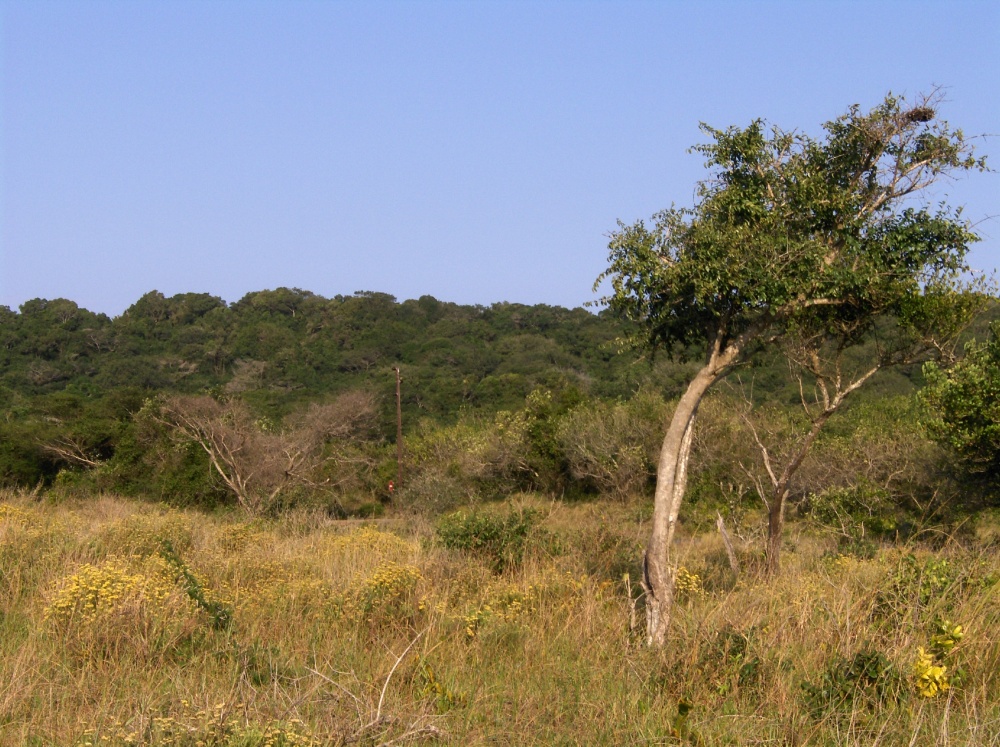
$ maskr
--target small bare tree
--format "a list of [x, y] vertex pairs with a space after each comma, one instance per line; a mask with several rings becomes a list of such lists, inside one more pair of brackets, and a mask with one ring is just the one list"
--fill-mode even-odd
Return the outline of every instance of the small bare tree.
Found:
[[325, 466], [338, 458], [338, 450], [328, 448], [328, 444], [362, 435], [371, 429], [375, 411], [374, 398], [364, 393], [351, 392], [326, 405], [313, 405], [304, 413], [290, 420], [290, 428], [279, 429], [265, 419], [256, 418], [245, 403], [239, 400], [218, 401], [208, 396], [177, 396], [164, 401], [155, 418], [168, 427], [178, 440], [198, 444], [206, 453], [214, 470], [248, 515], [256, 515], [270, 508], [283, 492], [297, 485], [314, 487], [331, 482], [332, 478], [316, 478]]
[[49, 441], [40, 442], [44, 451], [67, 464], [89, 468], [100, 467], [101, 459], [93, 454], [93, 450], [86, 445], [83, 440], [73, 435], [61, 435]]
[[828, 420], [840, 410], [851, 395], [864, 386], [883, 369], [925, 361], [951, 358], [959, 335], [985, 306], [987, 296], [981, 293], [949, 294], [947, 298], [937, 298], [926, 290], [924, 295], [912, 299], [905, 315], [875, 319], [815, 319], [812, 326], [798, 328], [784, 339], [784, 352], [799, 385], [800, 401], [809, 426], [777, 454], [761, 437], [747, 409], [743, 413], [743, 419], [760, 451], [765, 471], [771, 487], [769, 501], [761, 484], [758, 489], [768, 508], [767, 573], [774, 576], [780, 571], [780, 553], [786, 505], [792, 480]]

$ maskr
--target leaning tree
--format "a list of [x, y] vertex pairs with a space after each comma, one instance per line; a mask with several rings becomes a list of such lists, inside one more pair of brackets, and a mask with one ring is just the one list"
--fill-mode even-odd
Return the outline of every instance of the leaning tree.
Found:
[[781, 341], [797, 330], [839, 329], [889, 315], [902, 319], [933, 313], [934, 303], [919, 303], [926, 294], [940, 300], [960, 291], [968, 246], [977, 239], [957, 209], [928, 205], [927, 188], [956, 173], [985, 166], [961, 132], [936, 117], [941, 97], [937, 92], [912, 104], [891, 95], [867, 114], [857, 106], [825, 126], [822, 139], [769, 127], [759, 120], [746, 127], [718, 130], [702, 125], [712, 141], [693, 149], [704, 156], [712, 175], [698, 186], [696, 204], [690, 208], [671, 208], [654, 216], [653, 224], [622, 225], [611, 235], [609, 265], [597, 283], [610, 278], [612, 293], [604, 299], [614, 312], [640, 325], [635, 342], [673, 355], [704, 347], [704, 362], [678, 401], [665, 435], [658, 462], [653, 525], [643, 564], [648, 643], [662, 647], [670, 620], [674, 583], [669, 551], [685, 490], [694, 421], [700, 403], [711, 386], [763, 345]]

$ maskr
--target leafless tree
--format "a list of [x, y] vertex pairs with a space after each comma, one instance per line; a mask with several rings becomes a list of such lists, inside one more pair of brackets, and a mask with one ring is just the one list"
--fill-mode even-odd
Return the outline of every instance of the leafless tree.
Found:
[[290, 419], [287, 428], [279, 428], [266, 419], [256, 418], [244, 402], [234, 399], [221, 402], [208, 396], [179, 396], [168, 399], [160, 406], [156, 419], [168, 427], [177, 439], [198, 444], [206, 453], [214, 470], [247, 513], [254, 516], [270, 508], [283, 492], [295, 486], [316, 487], [333, 482], [332, 476], [322, 477], [323, 469], [342, 458], [346, 452], [330, 446], [363, 436], [371, 432], [375, 410], [374, 398], [364, 393], [350, 392], [325, 405], [312, 404], [305, 413]]

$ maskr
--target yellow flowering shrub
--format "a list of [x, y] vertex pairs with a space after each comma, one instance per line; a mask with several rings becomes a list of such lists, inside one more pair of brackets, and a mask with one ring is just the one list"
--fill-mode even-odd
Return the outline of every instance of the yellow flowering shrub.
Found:
[[525, 614], [533, 610], [537, 595], [537, 587], [529, 586], [523, 591], [512, 584], [500, 582], [487, 588], [483, 596], [483, 601], [470, 613], [463, 616], [464, 633], [467, 639], [475, 638], [485, 626], [491, 623], [505, 623], [510, 624], [519, 622]]
[[369, 576], [357, 579], [343, 595], [341, 609], [345, 618], [354, 622], [365, 622], [375, 627], [389, 626], [402, 622], [409, 622], [419, 610], [415, 597], [417, 584], [423, 578], [416, 566], [387, 562], [382, 564]]
[[329, 552], [337, 554], [353, 554], [358, 553], [366, 555], [376, 554], [383, 557], [392, 557], [405, 556], [414, 552], [415, 548], [413, 544], [390, 532], [383, 531], [372, 525], [366, 525], [347, 534], [337, 535], [330, 540], [328, 546]]
[[250, 596], [255, 602], [274, 593], [277, 589], [285, 586], [301, 575], [305, 569], [301, 564], [256, 557], [246, 557], [231, 566], [227, 582], [237, 596], [243, 597]]
[[315, 537], [310, 544], [310, 556], [315, 572], [327, 581], [333, 589], [344, 590], [356, 586], [359, 578], [373, 576], [384, 566], [404, 566], [412, 562], [419, 550], [418, 546], [390, 532], [381, 530], [372, 525], [363, 525], [345, 534], [326, 534]]
[[157, 553], [165, 540], [178, 550], [183, 550], [191, 546], [192, 538], [192, 527], [189, 519], [177, 511], [168, 510], [163, 513], [143, 514], [133, 514], [110, 525], [98, 535], [95, 545], [117, 555], [131, 555], [146, 557]]
[[536, 577], [536, 582], [531, 588], [535, 597], [541, 602], [559, 607], [572, 606], [576, 605], [579, 601], [592, 586], [593, 579], [589, 575], [582, 573], [575, 574], [568, 570], [559, 570], [555, 568], [544, 568]]
[[263, 533], [253, 523], [245, 522], [239, 522], [223, 526], [216, 535], [216, 543], [221, 551], [228, 553], [236, 553], [243, 552], [263, 537]]
[[677, 569], [675, 577], [675, 593], [679, 598], [700, 596], [703, 592], [702, 578], [697, 574], [692, 573], [686, 568], [682, 566]]
[[196, 709], [187, 700], [183, 700], [173, 714], [153, 716], [140, 731], [120, 723], [107, 724], [100, 730], [88, 730], [78, 742], [76, 747], [98, 747], [111, 744], [127, 747], [138, 747], [142, 745], [156, 745], [160, 747], [185, 747], [233, 745], [243, 745], [255, 747], [319, 747], [324, 743], [312, 736], [300, 719], [261, 724], [248, 724], [240, 718], [232, 705], [218, 702], [214, 706]]
[[71, 651], [98, 657], [134, 656], [140, 658], [166, 651], [193, 633], [198, 623], [199, 608], [186, 592], [176, 584], [174, 572], [164, 559], [154, 556], [136, 569], [121, 558], [111, 558], [98, 565], [83, 564], [76, 572], [62, 580], [51, 593], [43, 614], [43, 621], [61, 634]]
[[248, 553], [232, 563], [220, 558], [216, 564], [224, 569], [220, 579], [221, 593], [235, 606], [238, 616], [248, 612], [253, 616], [307, 619], [319, 619], [331, 612], [336, 597], [333, 587], [306, 560], [278, 560], [255, 553]]
[[30, 521], [30, 513], [22, 507], [9, 504], [0, 504], [0, 528], [6, 524], [24, 526]]
[[8, 609], [38, 595], [40, 588], [48, 583], [50, 568], [61, 557], [71, 554], [79, 542], [72, 519], [32, 507], [24, 507], [8, 504], [0, 504], [0, 609]]

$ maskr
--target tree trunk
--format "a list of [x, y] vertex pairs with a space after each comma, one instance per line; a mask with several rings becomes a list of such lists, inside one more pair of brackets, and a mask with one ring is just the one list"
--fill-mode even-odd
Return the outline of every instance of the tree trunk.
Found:
[[791, 480], [801, 464], [825, 424], [843, 401], [843, 396], [840, 395], [830, 404], [814, 419], [811, 427], [791, 460], [786, 466], [775, 486], [768, 516], [768, 537], [766, 555], [766, 574], [771, 577], [777, 576], [780, 571], [780, 555], [784, 521], [784, 510]]
[[694, 422], [701, 401], [709, 389], [738, 359], [746, 342], [761, 332], [756, 326], [747, 330], [724, 346], [724, 325], [716, 330], [715, 338], [710, 345], [706, 365], [695, 375], [677, 404], [662, 445], [658, 464], [651, 535], [644, 560], [642, 585], [645, 593], [648, 645], [659, 648], [664, 646], [670, 621], [674, 593], [675, 573], [670, 561], [669, 553], [680, 508], [686, 488]]
[[675, 578], [674, 569], [670, 566], [669, 551], [681, 503], [685, 492], [694, 421], [700, 401], [719, 375], [717, 367], [710, 364], [697, 374], [678, 403], [665, 436], [658, 465], [652, 530], [644, 561], [643, 584], [647, 624], [647, 644], [658, 648], [663, 646], [670, 620]]
[[768, 517], [768, 538], [766, 552], [766, 571], [768, 576], [772, 577], [777, 576], [780, 571], [780, 554], [783, 531], [785, 499], [787, 495], [787, 490], [781, 495], [774, 495], [771, 504]]
[[740, 566], [736, 552], [730, 536], [725, 527], [724, 521], [721, 512], [717, 511], [717, 528], [723, 540], [725, 548], [731, 569], [737, 579], [740, 575]]

